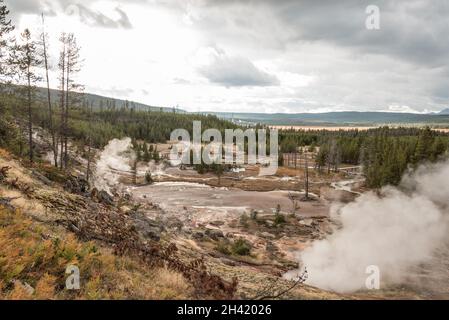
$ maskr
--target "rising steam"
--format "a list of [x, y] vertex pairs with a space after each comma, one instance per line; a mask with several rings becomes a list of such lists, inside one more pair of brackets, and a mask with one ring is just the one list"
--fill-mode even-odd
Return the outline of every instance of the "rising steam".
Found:
[[365, 274], [367, 266], [374, 265], [380, 268], [381, 285], [401, 283], [406, 281], [408, 269], [431, 261], [434, 253], [447, 239], [449, 209], [449, 160], [435, 165], [421, 166], [416, 172], [406, 174], [399, 188], [385, 187], [378, 194], [371, 192], [362, 195], [353, 203], [332, 210], [342, 227], [325, 240], [317, 241], [299, 255], [302, 265], [306, 267], [309, 273], [307, 284], [339, 292], [351, 292], [361, 289], [366, 289], [365, 282], [369, 274]]
[[125, 138], [120, 140], [116, 139], [111, 140], [101, 153], [98, 162], [97, 160], [94, 176], [94, 186], [99, 190], [103, 190], [112, 193], [110, 189], [117, 187], [119, 180], [121, 174], [131, 171], [131, 161], [135, 158], [135, 154], [132, 148], [131, 138]]
[[[99, 190], [103, 190], [111, 194], [113, 190], [120, 191], [125, 187], [120, 182], [120, 177], [133, 174], [133, 164], [136, 158], [136, 154], [133, 149], [131, 137], [120, 139], [115, 139], [111, 140], [101, 153], [95, 167], [94, 180], [94, 186]], [[153, 161], [147, 163], [140, 161], [137, 167], [137, 176], [144, 176], [148, 171], [154, 176], [165, 175], [165, 165], [163, 162], [158, 164]]]

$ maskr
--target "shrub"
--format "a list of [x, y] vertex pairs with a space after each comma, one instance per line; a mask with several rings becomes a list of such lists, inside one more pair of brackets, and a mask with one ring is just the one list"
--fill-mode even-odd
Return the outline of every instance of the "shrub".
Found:
[[252, 247], [250, 243], [244, 239], [240, 238], [235, 241], [234, 242], [231, 249], [233, 254], [244, 256], [249, 255], [251, 251]]
[[148, 184], [152, 184], [154, 182], [150, 171], [147, 171], [145, 175], [145, 183]]
[[258, 212], [257, 210], [254, 210], [252, 211], [250, 216], [252, 220], [257, 220]]
[[240, 224], [245, 228], [246, 228], [250, 225], [248, 225], [249, 216], [248, 218], [247, 214], [242, 214], [240, 218]]
[[274, 221], [274, 223], [276, 226], [282, 224], [284, 224], [286, 221], [285, 216], [280, 213], [276, 213]]

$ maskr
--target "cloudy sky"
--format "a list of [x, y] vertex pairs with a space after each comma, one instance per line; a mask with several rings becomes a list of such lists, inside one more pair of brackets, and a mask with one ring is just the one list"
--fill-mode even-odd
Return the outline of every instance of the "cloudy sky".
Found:
[[[41, 27], [38, 16], [43, 11], [46, 15], [46, 27], [51, 39], [52, 66], [57, 66], [58, 34], [63, 31], [75, 33], [82, 48], [84, 66], [78, 81], [85, 84], [87, 92], [167, 107], [176, 106], [191, 111], [274, 112], [317, 112], [351, 110], [366, 111], [433, 112], [449, 107], [449, 0], [349, 0], [341, 1], [259, 0], [255, 1], [193, 0], [5, 0], [19, 29], [28, 27], [38, 33]], [[376, 5], [380, 10], [380, 30], [366, 29], [367, 5]], [[57, 86], [55, 72], [52, 77], [53, 87]]]

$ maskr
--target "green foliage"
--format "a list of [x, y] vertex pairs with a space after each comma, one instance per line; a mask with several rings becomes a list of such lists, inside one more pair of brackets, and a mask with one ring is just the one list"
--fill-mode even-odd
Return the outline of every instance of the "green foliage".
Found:
[[145, 183], [147, 184], [151, 184], [155, 181], [153, 179], [150, 171], [147, 171], [145, 174]]
[[2, 80], [2, 76], [6, 73], [4, 60], [7, 55], [4, 49], [8, 44], [7, 35], [15, 28], [12, 24], [10, 19], [8, 18], [9, 12], [8, 8], [4, 5], [4, 1], [0, 0], [0, 80]]
[[[226, 172], [230, 170], [231, 170], [231, 165], [214, 162], [211, 164], [206, 164], [204, 161], [203, 157], [201, 157], [201, 162], [200, 164], [196, 164], [194, 165], [194, 169], [200, 174], [211, 173], [215, 174], [218, 178], [220, 181], [221, 176]], [[193, 161], [193, 150], [191, 150], [190, 153], [190, 158], [191, 164]], [[202, 148], [201, 153], [202, 154], [203, 153], [203, 149]]]
[[[2, 113], [3, 117], [0, 117], [0, 147], [7, 149], [16, 155], [21, 156], [27, 153], [27, 145], [26, 141], [20, 131], [20, 128], [14, 123], [9, 115]], [[0, 103], [0, 113], [2, 108]]]
[[279, 213], [276, 213], [275, 216], [274, 223], [277, 227], [278, 226], [285, 223], [286, 221], [286, 220], [283, 214]]
[[280, 204], [277, 204], [275, 212], [274, 225], [277, 226], [278, 226], [285, 223], [286, 221], [284, 216], [281, 212], [281, 208]]
[[303, 131], [285, 130], [279, 133], [284, 146], [290, 144], [314, 146], [319, 148], [315, 158], [315, 165], [320, 172], [324, 167], [337, 169], [339, 163], [354, 165], [362, 165], [368, 187], [378, 188], [388, 184], [397, 185], [406, 170], [410, 166], [414, 167], [425, 161], [436, 161], [447, 153], [449, 146], [449, 134], [432, 130], [428, 128], [421, 129], [417, 128], [395, 128], [384, 127], [376, 129], [360, 130], [349, 130], [331, 131], [319, 130]]
[[244, 239], [242, 238], [238, 238], [240, 239], [235, 240], [233, 244], [232, 245], [231, 250], [233, 254], [244, 256], [250, 255], [252, 247], [250, 243]]
[[[235, 126], [228, 122], [220, 120], [214, 116], [206, 116], [195, 114], [186, 114], [146, 111], [136, 111], [132, 109], [121, 108], [121, 109], [110, 108], [93, 112], [93, 131], [92, 138], [94, 146], [99, 147], [103, 147], [107, 142], [113, 138], [119, 138], [127, 136], [152, 143], [164, 143], [170, 139], [171, 132], [178, 128], [187, 129], [192, 136], [192, 125], [193, 121], [201, 121], [203, 129], [216, 128], [224, 131], [225, 128], [233, 128]], [[82, 109], [80, 110], [72, 110], [70, 125], [71, 135], [78, 139], [83, 139], [87, 134], [88, 130], [87, 113]], [[159, 152], [152, 148], [147, 151], [154, 160], [159, 160]], [[45, 117], [41, 120], [45, 124]], [[143, 151], [145, 158], [145, 148]]]
[[395, 185], [399, 184], [404, 173], [409, 166], [414, 167], [425, 161], [436, 161], [448, 150], [448, 141], [447, 137], [438, 137], [436, 132], [431, 131], [428, 127], [419, 131], [417, 135], [411, 136], [393, 137], [389, 135], [389, 130], [385, 129], [378, 135], [366, 140], [362, 147], [364, 156], [362, 162], [364, 166], [364, 172], [366, 176], [368, 186], [376, 188], [386, 185]]

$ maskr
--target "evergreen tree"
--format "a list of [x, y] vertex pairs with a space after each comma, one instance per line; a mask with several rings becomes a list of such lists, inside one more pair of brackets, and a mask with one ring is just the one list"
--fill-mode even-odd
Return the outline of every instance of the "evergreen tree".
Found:
[[430, 149], [432, 141], [432, 133], [429, 127], [426, 127], [425, 129], [421, 131], [420, 135], [419, 135], [414, 156], [414, 160], [415, 162], [419, 162], [425, 159], [426, 159], [429, 154]]
[[3, 0], [0, 0], [0, 82], [4, 81], [4, 77], [7, 72], [6, 69], [7, 63], [6, 61], [8, 57], [7, 54], [8, 44], [8, 40], [7, 36], [10, 32], [14, 30], [14, 27], [10, 19], [8, 19], [9, 11], [5, 4]]
[[142, 149], [143, 147], [143, 155], [142, 157], [144, 162], [148, 162], [151, 161], [152, 156], [151, 155], [149, 151], [148, 147], [146, 143], [144, 143]]
[[42, 61], [38, 58], [37, 45], [36, 41], [33, 40], [29, 29], [25, 29], [21, 35], [19, 44], [16, 42], [12, 48], [9, 60], [10, 64], [13, 68], [15, 81], [19, 86], [15, 88], [27, 106], [28, 120], [28, 135], [29, 159], [32, 163], [34, 159], [33, 150], [33, 132], [32, 128], [33, 124], [32, 105], [35, 99], [36, 83], [41, 80], [36, 71], [41, 65]]

